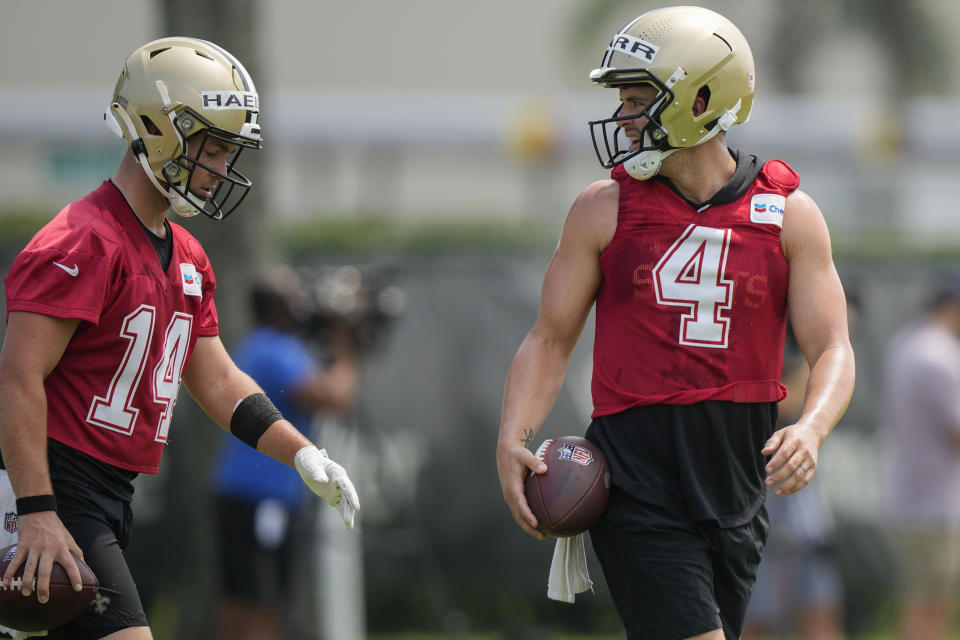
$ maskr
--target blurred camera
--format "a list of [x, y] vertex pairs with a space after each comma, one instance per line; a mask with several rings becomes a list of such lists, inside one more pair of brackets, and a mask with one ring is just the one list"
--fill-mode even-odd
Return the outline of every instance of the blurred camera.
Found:
[[368, 354], [382, 345], [389, 330], [406, 309], [406, 297], [404, 291], [394, 284], [396, 274], [384, 268], [360, 268], [352, 264], [333, 267], [312, 266], [299, 268], [297, 272], [302, 289], [290, 308], [297, 327], [306, 340], [327, 345], [338, 332], [346, 332], [356, 349], [363, 354]]

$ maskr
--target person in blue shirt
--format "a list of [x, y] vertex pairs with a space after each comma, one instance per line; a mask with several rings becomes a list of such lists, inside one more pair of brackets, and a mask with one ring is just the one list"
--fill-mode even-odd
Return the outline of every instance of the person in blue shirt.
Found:
[[[268, 640], [282, 637], [284, 622], [284, 602], [289, 601], [293, 545], [291, 538], [292, 525], [307, 498], [297, 471], [264, 456], [235, 439], [225, 438], [214, 472], [217, 523], [220, 530], [221, 601], [219, 638]], [[270, 270], [252, 287], [250, 297], [255, 327], [232, 352], [237, 365], [257, 381], [287, 419], [308, 436], [313, 416], [319, 410], [349, 413], [356, 394], [359, 377], [357, 358], [348, 333], [335, 331], [325, 362], [295, 333], [293, 302], [303, 289], [294, 271], [283, 268]]]

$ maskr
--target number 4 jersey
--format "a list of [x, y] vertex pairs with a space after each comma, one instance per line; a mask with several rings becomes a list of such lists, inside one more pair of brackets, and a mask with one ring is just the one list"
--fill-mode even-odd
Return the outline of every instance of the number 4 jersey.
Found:
[[167, 436], [183, 373], [198, 337], [218, 335], [217, 316], [213, 300], [215, 282], [210, 263], [198, 241], [177, 223], [167, 226], [172, 236], [172, 258], [165, 272], [156, 251], [122, 194], [111, 182], [104, 182], [97, 190], [64, 208], [50, 223], [43, 227], [16, 258], [5, 280], [8, 311], [23, 311], [82, 321], [56, 367], [45, 381], [48, 409], [48, 436], [106, 463], [135, 472], [156, 473]]
[[787, 311], [788, 266], [781, 249], [780, 236], [786, 197], [800, 185], [796, 172], [780, 160], [770, 161], [749, 173], [751, 161], [739, 159], [737, 174], [708, 206], [694, 207], [661, 179], [634, 180], [618, 165], [611, 174], [620, 186], [618, 223], [613, 239], [599, 258], [604, 281], [597, 295], [593, 383], [594, 417], [613, 414], [635, 406], [658, 404], [689, 404], [709, 400], [744, 402], [776, 402], [787, 394], [780, 382]]

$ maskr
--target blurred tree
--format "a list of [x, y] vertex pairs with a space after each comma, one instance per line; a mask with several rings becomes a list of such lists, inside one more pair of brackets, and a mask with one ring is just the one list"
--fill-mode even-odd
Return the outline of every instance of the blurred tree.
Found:
[[886, 58], [888, 74], [894, 98], [904, 99], [917, 93], [932, 94], [941, 94], [951, 89], [942, 70], [949, 61], [945, 38], [954, 34], [938, 27], [938, 21], [944, 20], [929, 10], [924, 2], [904, 2], [900, 0], [841, 0], [838, 4], [842, 15], [848, 23], [865, 29], [877, 40]]

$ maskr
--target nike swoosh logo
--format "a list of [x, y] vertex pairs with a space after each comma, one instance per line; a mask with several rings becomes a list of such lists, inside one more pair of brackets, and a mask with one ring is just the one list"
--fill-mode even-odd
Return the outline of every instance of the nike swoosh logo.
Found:
[[75, 277], [78, 275], [79, 271], [78, 265], [76, 264], [71, 268], [57, 262], [53, 262], [54, 265], [60, 268], [66, 272], [69, 276]]

